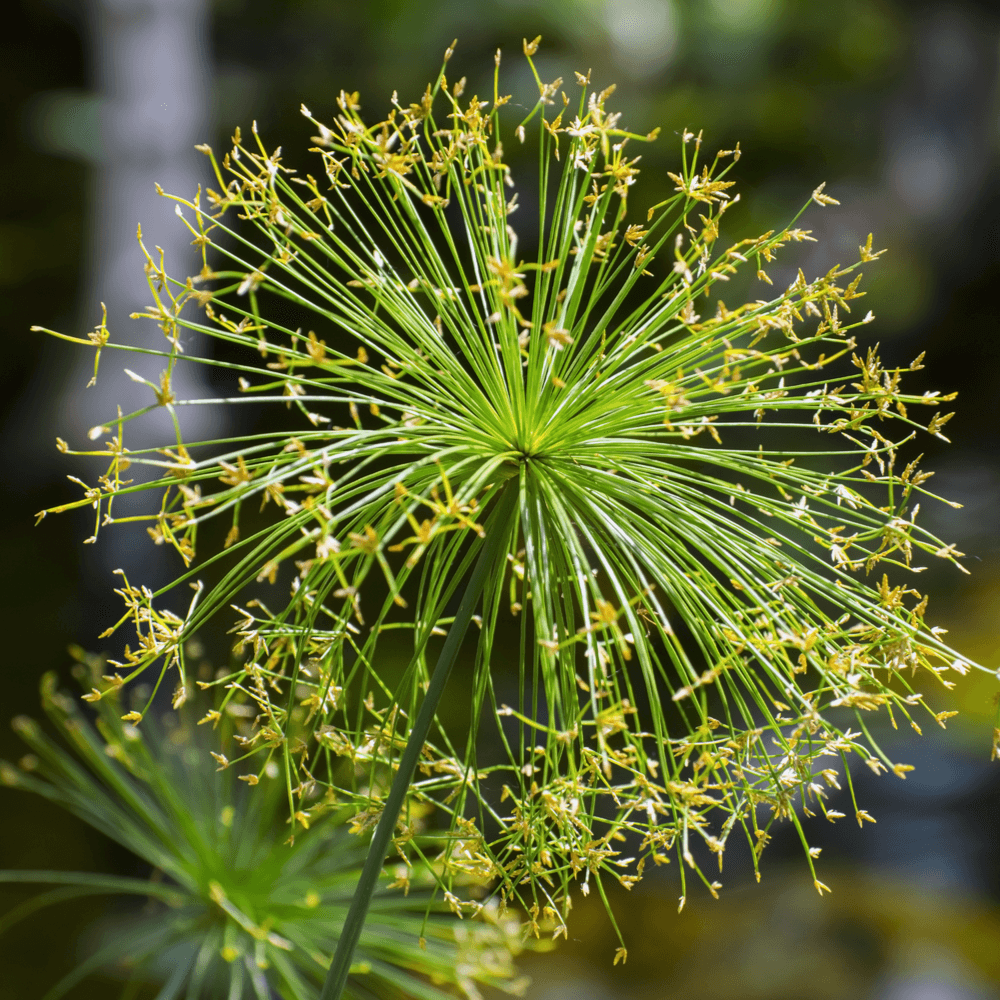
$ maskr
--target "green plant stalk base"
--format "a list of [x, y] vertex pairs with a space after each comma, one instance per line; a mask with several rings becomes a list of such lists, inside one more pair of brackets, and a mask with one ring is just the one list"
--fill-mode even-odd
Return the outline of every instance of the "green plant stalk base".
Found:
[[467, 585], [458, 610], [438, 659], [406, 745], [383, 811], [376, 827], [355, 893], [340, 936], [335, 954], [320, 995], [320, 1000], [340, 1000], [347, 982], [352, 960], [401, 810], [449, 676], [483, 590], [488, 573], [505, 539], [518, 495], [517, 487], [508, 486], [502, 492], [486, 532], [486, 541]]

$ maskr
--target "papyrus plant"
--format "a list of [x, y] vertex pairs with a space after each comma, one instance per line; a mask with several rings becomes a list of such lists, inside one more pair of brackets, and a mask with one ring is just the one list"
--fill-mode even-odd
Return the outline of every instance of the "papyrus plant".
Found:
[[[46, 674], [41, 685], [44, 710], [64, 740], [54, 740], [34, 720], [21, 716], [12, 725], [29, 750], [18, 766], [0, 760], [0, 784], [45, 797], [124, 846], [153, 870], [149, 878], [60, 871], [0, 871], [0, 883], [47, 884], [54, 887], [0, 917], [0, 932], [51, 905], [77, 897], [107, 894], [145, 898], [146, 906], [110, 920], [82, 963], [51, 988], [40, 971], [36, 996], [56, 1000], [91, 973], [114, 967], [128, 981], [123, 996], [136, 996], [141, 984], [161, 981], [160, 1000], [208, 998], [312, 1000], [320, 988], [356, 885], [365, 847], [348, 832], [351, 809], [332, 809], [292, 846], [281, 847], [287, 826], [280, 781], [267, 780], [254, 790], [238, 783], [231, 771], [219, 773], [210, 757], [204, 731], [197, 730], [197, 703], [213, 697], [201, 694], [164, 726], [153, 720], [141, 728], [120, 719], [117, 703], [107, 698], [97, 704], [96, 728], [76, 700], [58, 689], [55, 674]], [[428, 915], [428, 891], [435, 883], [426, 868], [412, 873], [414, 891], [407, 895], [389, 890], [392, 873], [386, 873], [354, 959], [353, 984], [346, 995], [357, 998], [447, 1000], [456, 996], [481, 1000], [479, 986], [486, 985], [521, 994], [526, 980], [517, 977], [511, 957], [520, 949], [517, 919], [498, 919], [495, 905], [486, 911], [486, 922], [459, 924], [441, 903]], [[87, 689], [107, 667], [102, 658], [77, 652], [76, 675]], [[230, 713], [222, 724], [229, 738], [250, 729], [250, 718]]]
[[[545, 83], [534, 70], [536, 43], [524, 44], [539, 96], [527, 115], [506, 102], [496, 70], [491, 94], [468, 96], [442, 72], [413, 105], [393, 100], [386, 118], [368, 123], [356, 94], [341, 93], [333, 120], [314, 119], [314, 172], [296, 172], [253, 130], [220, 159], [206, 146], [213, 186], [192, 199], [171, 195], [205, 262], [200, 275], [171, 277], [161, 255], [144, 251], [152, 305], [141, 315], [166, 338], [134, 352], [162, 368], [147, 409], [166, 408], [175, 420], [177, 440], [165, 449], [128, 451], [129, 414], [90, 432], [109, 468], [74, 506], [93, 504], [99, 527], [114, 522], [118, 496], [156, 491], [148, 532], [192, 564], [178, 584], [219, 563], [226, 571], [183, 612], [132, 580], [120, 589], [137, 642], [89, 697], [100, 701], [150, 670], [182, 703], [191, 687], [184, 640], [234, 605], [242, 663], [215, 682], [227, 690], [220, 712], [250, 705], [258, 720], [251, 736], [220, 750], [219, 761], [253, 786], [271, 761], [283, 767], [293, 831], [333, 800], [354, 807], [358, 832], [379, 824], [369, 855], [368, 888], [390, 852], [428, 861], [456, 913], [476, 913], [482, 904], [454, 892], [455, 878], [477, 875], [504, 904], [517, 898], [535, 929], [545, 920], [563, 934], [574, 884], [584, 893], [611, 878], [631, 887], [647, 866], [678, 862], [682, 906], [689, 873], [718, 891], [703, 845], [719, 860], [736, 833], [757, 863], [775, 821], [793, 822], [814, 868], [802, 815], [842, 816], [824, 803], [856, 755], [875, 771], [907, 772], [873, 741], [865, 718], [878, 711], [913, 727], [948, 716], [925, 698], [923, 682], [970, 666], [923, 623], [927, 600], [911, 582], [926, 558], [959, 559], [916, 519], [929, 477], [903, 447], [920, 434], [942, 435], [941, 395], [907, 392], [904, 369], [882, 367], [857, 306], [861, 265], [877, 258], [870, 236], [857, 263], [774, 287], [775, 258], [810, 235], [796, 223], [729, 245], [721, 236], [738, 149], [705, 157], [701, 136], [684, 130], [671, 197], [637, 218], [628, 208], [642, 144], [585, 76]], [[247, 402], [299, 409], [301, 426], [195, 445], [181, 438], [186, 406]], [[468, 726], [449, 728], [435, 713], [470, 620]], [[181, 362], [215, 365], [233, 388], [214, 401], [175, 399], [171, 375]], [[505, 155], [512, 142], [537, 147], [537, 221], [515, 215], [519, 192]], [[337, 996], [366, 907], [363, 885], [324, 995]], [[409, 668], [393, 688], [385, 682], [385, 635], [411, 637]], [[230, 527], [225, 549], [195, 556], [198, 531], [219, 519]], [[747, 271], [764, 297], [730, 308], [718, 298]], [[266, 528], [240, 533], [245, 504], [272, 504]], [[835, 203], [819, 186], [802, 212]], [[103, 324], [89, 339], [105, 351], [115, 346]], [[431, 806], [436, 818], [418, 837], [415, 816]], [[128, 465], [155, 475], [130, 481]]]

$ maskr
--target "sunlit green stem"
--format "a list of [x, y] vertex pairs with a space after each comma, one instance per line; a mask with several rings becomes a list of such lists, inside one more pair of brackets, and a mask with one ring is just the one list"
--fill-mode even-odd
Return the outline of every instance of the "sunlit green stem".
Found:
[[489, 574], [508, 535], [508, 530], [518, 495], [516, 487], [508, 486], [501, 494], [500, 500], [487, 525], [485, 544], [472, 573], [431, 677], [429, 685], [410, 734], [381, 816], [372, 839], [360, 879], [344, 924], [337, 948], [320, 996], [320, 1000], [340, 1000], [346, 985], [354, 952], [364, 926], [369, 906], [379, 878], [396, 824], [449, 676]]

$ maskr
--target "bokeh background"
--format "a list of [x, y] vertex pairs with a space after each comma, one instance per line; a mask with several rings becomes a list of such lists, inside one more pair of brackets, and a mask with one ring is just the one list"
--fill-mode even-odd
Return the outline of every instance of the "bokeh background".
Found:
[[[927, 367], [910, 384], [960, 393], [948, 445], [926, 445], [937, 491], [965, 506], [925, 508], [924, 522], [968, 554], [969, 577], [928, 569], [932, 613], [956, 645], [992, 669], [1000, 666], [1000, 303], [1000, 13], [995, 2], [940, 0], [422, 0], [8, 0], [0, 42], [0, 452], [1, 720], [36, 710], [38, 677], [47, 669], [66, 671], [68, 642], [99, 648], [97, 635], [117, 613], [110, 569], [141, 565], [149, 583], [172, 570], [138, 533], [105, 534], [96, 547], [80, 544], [93, 531], [86, 516], [51, 518], [32, 528], [33, 512], [77, 496], [65, 475], [84, 471], [55, 451], [56, 433], [78, 444], [111, 401], [129, 405], [132, 388], [114, 358], [105, 358], [101, 394], [85, 388], [91, 355], [28, 332], [32, 323], [81, 335], [94, 326], [105, 301], [113, 335], [136, 342], [150, 334], [126, 316], [146, 301], [135, 224], [173, 259], [183, 261], [188, 241], [152, 185], [189, 193], [206, 176], [194, 142], [223, 146], [234, 125], [257, 124], [292, 164], [308, 168], [308, 129], [298, 105], [329, 116], [339, 89], [359, 90], [367, 112], [378, 114], [396, 88], [404, 101], [417, 98], [452, 38], [460, 38], [450, 76], [468, 75], [470, 93], [485, 87], [496, 48], [504, 49], [510, 91], [528, 95], [519, 57], [522, 36], [544, 35], [538, 67], [546, 80], [592, 67], [596, 84], [619, 83], [615, 100], [633, 130], [664, 127], [659, 143], [643, 150], [642, 204], [665, 198], [682, 128], [704, 129], [709, 150], [741, 144], [745, 154], [734, 172], [743, 201], [727, 218], [733, 238], [781, 225], [823, 180], [842, 206], [809, 213], [804, 224], [821, 240], [797, 258], [809, 275], [854, 259], [869, 230], [889, 252], [865, 278], [877, 324], [866, 328], [887, 362], [904, 364], [925, 350]], [[792, 838], [777, 836], [758, 886], [735, 864], [718, 902], [694, 892], [678, 917], [676, 874], [668, 869], [613, 900], [630, 947], [628, 964], [611, 968], [614, 946], [600, 906], [579, 906], [570, 943], [528, 962], [534, 1000], [626, 997], [860, 998], [942, 1000], [1000, 996], [1000, 763], [989, 763], [996, 680], [969, 676], [948, 696], [962, 712], [943, 733], [879, 733], [893, 755], [917, 766], [906, 781], [858, 773], [859, 793], [879, 823], [860, 832], [846, 821], [811, 835], [824, 849], [821, 876], [834, 895], [818, 899]], [[135, 871], [133, 860], [103, 838], [40, 802], [0, 789], [0, 866]], [[0, 939], [0, 1000], [32, 1000], [77, 960], [105, 903], [68, 904]], [[118, 996], [113, 980], [93, 979], [70, 995], [77, 998]], [[4, 724], [0, 757], [21, 753]], [[3, 890], [0, 913], [25, 894]]]

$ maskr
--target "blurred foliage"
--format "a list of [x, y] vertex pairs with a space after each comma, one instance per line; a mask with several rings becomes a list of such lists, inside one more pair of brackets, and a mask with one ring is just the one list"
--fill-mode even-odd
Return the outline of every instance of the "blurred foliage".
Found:
[[[117, 698], [99, 703], [95, 728], [84, 715], [78, 699], [58, 689], [53, 671], [42, 678], [42, 704], [63, 740], [52, 740], [31, 717], [16, 716], [13, 728], [31, 751], [16, 765], [0, 759], [0, 784], [44, 797], [112, 838], [147, 863], [148, 878], [125, 878], [95, 873], [48, 871], [0, 871], [0, 883], [53, 885], [59, 887], [31, 897], [0, 918], [3, 932], [41, 910], [92, 895], [138, 896], [146, 906], [130, 906], [101, 932], [83, 960], [55, 986], [40, 969], [37, 981], [47, 1000], [56, 1000], [96, 970], [109, 969], [125, 982], [125, 996], [136, 997], [144, 984], [163, 983], [159, 997], [244, 996], [265, 1000], [276, 990], [288, 1000], [307, 1000], [317, 994], [357, 882], [364, 848], [347, 830], [351, 811], [318, 801], [296, 835], [290, 836], [283, 818], [286, 794], [276, 766], [263, 774], [259, 789], [251, 790], [209, 760], [206, 737], [196, 721], [209, 699], [139, 728], [120, 719], [124, 706]], [[518, 920], [498, 918], [495, 905], [484, 910], [484, 922], [457, 923], [444, 902], [431, 899], [436, 877], [419, 863], [387, 872], [369, 913], [345, 996], [358, 1000], [445, 1000], [458, 995], [477, 1000], [483, 983], [519, 995], [526, 984], [517, 980], [511, 956], [521, 950]], [[77, 649], [74, 675], [83, 690], [99, 682], [108, 662]], [[249, 731], [244, 713], [227, 709], [217, 696], [215, 716], [222, 731]]]

